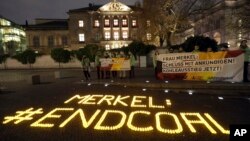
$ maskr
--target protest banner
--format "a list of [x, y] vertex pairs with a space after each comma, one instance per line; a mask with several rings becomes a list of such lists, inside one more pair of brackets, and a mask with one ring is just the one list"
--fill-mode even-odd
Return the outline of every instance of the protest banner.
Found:
[[207, 52], [185, 53], [161, 54], [157, 58], [157, 64], [158, 78], [162, 79], [162, 80], [166, 79], [171, 80], [188, 80], [211, 81], [220, 81], [241, 82], [243, 79], [243, 73], [244, 55], [242, 51], [236, 50], [238, 51], [231, 51], [211, 52]]
[[100, 59], [101, 65], [101, 70], [111, 71], [115, 71], [130, 70], [130, 60], [125, 58], [102, 58]]

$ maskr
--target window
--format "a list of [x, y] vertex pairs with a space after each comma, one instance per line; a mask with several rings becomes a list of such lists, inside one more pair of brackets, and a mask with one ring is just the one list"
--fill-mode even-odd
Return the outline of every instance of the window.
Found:
[[122, 25], [123, 27], [127, 27], [128, 25], [128, 20], [126, 19], [122, 19]]
[[49, 47], [53, 47], [54, 45], [54, 37], [52, 36], [48, 36], [48, 45]]
[[119, 32], [118, 31], [114, 31], [114, 40], [119, 40]]
[[122, 35], [123, 39], [128, 39], [128, 31], [123, 31]]
[[151, 24], [150, 19], [149, 21], [148, 19], [146, 23], [148, 28], [149, 26], [150, 28]]
[[238, 22], [238, 26], [241, 27], [242, 27], [242, 19], [239, 19]]
[[85, 42], [85, 34], [84, 33], [80, 33], [79, 36], [79, 42]]
[[152, 34], [151, 33], [147, 33], [147, 39], [148, 41], [152, 40]]
[[133, 19], [135, 20], [132, 20], [132, 27], [137, 27], [137, 20]]
[[105, 19], [104, 21], [104, 25], [105, 27], [109, 27], [110, 25], [110, 20], [109, 19]]
[[67, 46], [68, 44], [67, 36], [63, 36], [61, 37], [62, 43], [63, 46]]
[[84, 21], [83, 20], [79, 20], [79, 27], [84, 27]]
[[96, 33], [95, 37], [95, 41], [99, 41], [100, 39], [100, 34], [98, 33]]
[[111, 36], [110, 37], [110, 32], [105, 32], [105, 40], [110, 40]]
[[94, 23], [94, 27], [100, 27], [100, 23], [99, 20], [95, 20]]
[[118, 27], [119, 25], [119, 19], [114, 19], [113, 21], [113, 25], [114, 27]]
[[38, 36], [34, 36], [33, 39], [33, 46], [36, 47], [40, 47], [40, 40]]
[[220, 19], [218, 19], [215, 21], [215, 25], [216, 29], [219, 29], [220, 27]]
[[119, 44], [114, 44], [114, 47], [112, 48], [116, 49], [119, 48]]
[[0, 25], [5, 26], [10, 26], [12, 24], [8, 21], [3, 19], [0, 19]]
[[106, 46], [105, 44], [105, 49], [108, 50], [110, 50], [110, 45], [108, 43]]
[[239, 32], [238, 35], [238, 40], [242, 40], [242, 32]]

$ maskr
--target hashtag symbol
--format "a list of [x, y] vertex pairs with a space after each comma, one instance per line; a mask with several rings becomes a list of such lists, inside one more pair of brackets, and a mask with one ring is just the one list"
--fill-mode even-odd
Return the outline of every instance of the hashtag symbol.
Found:
[[14, 124], [19, 124], [20, 122], [32, 120], [34, 115], [41, 114], [43, 113], [42, 108], [36, 109], [38, 110], [33, 110], [33, 108], [30, 108], [24, 111], [17, 111], [15, 116], [8, 116], [4, 118], [3, 124], [6, 124], [12, 121], [14, 121]]

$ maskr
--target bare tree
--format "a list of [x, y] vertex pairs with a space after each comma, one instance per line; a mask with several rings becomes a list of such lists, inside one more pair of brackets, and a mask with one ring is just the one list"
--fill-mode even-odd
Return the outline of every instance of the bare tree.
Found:
[[233, 36], [234, 33], [234, 37], [240, 39], [238, 40], [245, 39], [249, 40], [250, 39], [249, 35], [250, 31], [250, 1], [248, 0], [242, 0], [237, 6], [237, 4], [232, 7], [232, 11], [233, 11], [231, 16], [231, 21], [226, 24], [228, 25], [226, 25], [230, 31], [230, 32]]
[[160, 41], [160, 46], [162, 46], [164, 42], [165, 41], [166, 41], [168, 47], [172, 45], [171, 42], [171, 38], [174, 33], [182, 32], [192, 27], [191, 21], [192, 17], [193, 16], [201, 13], [207, 10], [213, 6], [216, 2], [217, 1], [209, 0], [155, 0], [155, 1], [153, 5], [146, 8], [148, 11], [144, 12], [147, 13], [146, 17], [150, 20], [152, 25], [150, 29], [154, 36], [158, 36]]

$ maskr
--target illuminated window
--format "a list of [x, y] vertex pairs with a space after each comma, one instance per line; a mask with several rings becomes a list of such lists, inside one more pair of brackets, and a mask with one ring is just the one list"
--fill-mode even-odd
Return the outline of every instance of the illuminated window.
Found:
[[114, 40], [119, 40], [119, 32], [118, 31], [114, 31]]
[[152, 40], [152, 34], [151, 33], [147, 33], [147, 39], [148, 41]]
[[79, 20], [79, 27], [84, 27], [84, 21], [83, 20]]
[[126, 19], [122, 19], [122, 25], [123, 27], [127, 27], [128, 25], [128, 20]]
[[105, 19], [104, 21], [104, 25], [105, 27], [109, 27], [110, 25], [110, 20], [109, 19]]
[[149, 21], [148, 19], [146, 23], [148, 28], [149, 26], [150, 28], [151, 24], [150, 19]]
[[95, 20], [94, 23], [94, 27], [100, 27], [100, 23], [99, 20]]
[[122, 35], [123, 39], [128, 39], [128, 31], [123, 31]]
[[241, 27], [242, 25], [242, 19], [238, 20], [238, 26]]
[[118, 27], [119, 25], [119, 20], [118, 19], [114, 19], [113, 22], [114, 27]]
[[33, 39], [33, 46], [36, 47], [40, 47], [40, 40], [38, 36], [34, 36]]
[[106, 46], [105, 44], [105, 49], [108, 50], [110, 50], [110, 45], [108, 43]]
[[85, 34], [84, 33], [80, 33], [79, 36], [79, 42], [85, 42]]
[[48, 36], [48, 45], [49, 47], [53, 47], [54, 45], [54, 37], [52, 36]]
[[112, 49], [115, 49], [119, 48], [119, 44], [114, 44], [112, 47]]
[[62, 43], [63, 47], [64, 46], [68, 45], [68, 41], [67, 36], [63, 36], [61, 37]]
[[110, 32], [105, 32], [105, 40], [110, 40], [111, 37]]
[[132, 27], [137, 27], [137, 20], [133, 19], [135, 20], [132, 20]]
[[0, 19], [0, 25], [5, 26], [10, 26], [12, 24], [8, 21], [3, 19]]
[[242, 32], [239, 32], [238, 37], [239, 40], [242, 40]]

